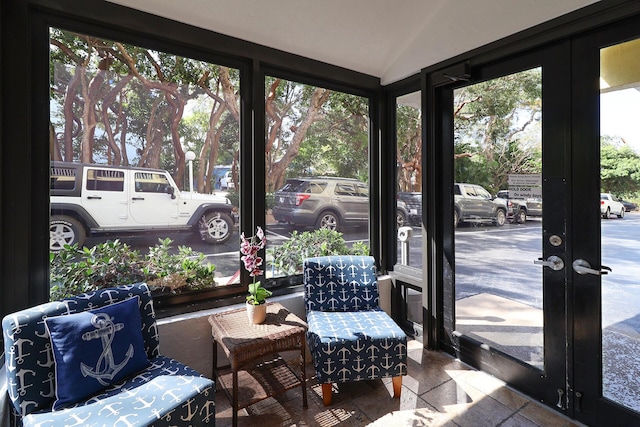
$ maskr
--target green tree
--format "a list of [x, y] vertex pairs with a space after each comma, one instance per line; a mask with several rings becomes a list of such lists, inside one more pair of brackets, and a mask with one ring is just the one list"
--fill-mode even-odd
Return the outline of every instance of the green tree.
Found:
[[290, 81], [267, 77], [265, 81], [266, 98], [265, 105], [267, 116], [267, 137], [265, 150], [266, 172], [265, 182], [267, 192], [273, 192], [283, 184], [289, 165], [297, 158], [308, 131], [315, 121], [324, 120], [325, 114], [324, 105], [331, 95], [331, 91], [323, 88], [309, 86]]
[[456, 170], [456, 180], [481, 184], [491, 191], [495, 191], [506, 186], [509, 173], [540, 173], [541, 133], [542, 81], [541, 76], [541, 69], [537, 68], [479, 83], [456, 90], [454, 104], [455, 152]]
[[[399, 166], [399, 170], [398, 181], [399, 191], [422, 191], [421, 185], [422, 181], [422, 117], [421, 110], [412, 106], [404, 105], [398, 105], [396, 112], [397, 140], [397, 162]], [[415, 178], [415, 184], [411, 185], [412, 177]]]
[[611, 139], [604, 137], [601, 146], [601, 191], [609, 193], [613, 193], [617, 195], [633, 197], [640, 191], [640, 155], [632, 149], [626, 145], [616, 146]]
[[[205, 181], [204, 176], [211, 177], [219, 154], [220, 141], [234, 133], [224, 131], [227, 126], [236, 127], [239, 120], [238, 97], [239, 78], [237, 71], [204, 62], [145, 48], [60, 30], [52, 29], [50, 33], [52, 102], [58, 107], [52, 109], [50, 153], [52, 160], [80, 161], [89, 163], [128, 164], [133, 160], [140, 166], [161, 167], [171, 171], [177, 184], [183, 188], [185, 167], [183, 133], [190, 135], [200, 134], [202, 139], [198, 141], [198, 190], [207, 192], [211, 191], [211, 180]], [[187, 102], [203, 97], [212, 98], [207, 123], [194, 122], [201, 130], [186, 128], [182, 121]], [[135, 160], [129, 158], [129, 151], [135, 152]], [[229, 114], [233, 120], [226, 120]]]

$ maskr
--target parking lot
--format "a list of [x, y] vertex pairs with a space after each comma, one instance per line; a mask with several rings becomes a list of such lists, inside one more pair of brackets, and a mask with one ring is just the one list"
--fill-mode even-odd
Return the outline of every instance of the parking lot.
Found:
[[[542, 302], [541, 280], [542, 268], [532, 262], [541, 256], [541, 218], [531, 218], [524, 224], [514, 224], [508, 223], [501, 227], [489, 225], [462, 225], [456, 229], [456, 298], [460, 298], [488, 291], [539, 308]], [[640, 212], [630, 212], [622, 220], [614, 218], [602, 221], [603, 241], [603, 264], [612, 268], [613, 272], [603, 278], [603, 304], [617, 308], [604, 312], [611, 312], [613, 317], [604, 319], [607, 324], [617, 323], [622, 318], [633, 317], [633, 311], [640, 311], [640, 290], [640, 262]], [[195, 234], [176, 232], [166, 235], [173, 240], [174, 247], [181, 245], [190, 246], [196, 251], [204, 253], [209, 261], [217, 266], [216, 277], [222, 285], [239, 270], [239, 253], [237, 239], [233, 238], [223, 245], [210, 245], [202, 241]], [[420, 227], [413, 227], [413, 235], [409, 243], [409, 265], [419, 268], [422, 262], [422, 232]], [[275, 245], [288, 239], [293, 231], [304, 231], [285, 224], [276, 224], [267, 225], [268, 245]], [[150, 234], [131, 236], [118, 236], [121, 240], [144, 253], [157, 242], [157, 236]], [[346, 242], [367, 241], [368, 232], [365, 226], [348, 230], [343, 233]], [[87, 239], [86, 246], [92, 246], [116, 236], [100, 236]], [[398, 242], [398, 259], [402, 247]]]

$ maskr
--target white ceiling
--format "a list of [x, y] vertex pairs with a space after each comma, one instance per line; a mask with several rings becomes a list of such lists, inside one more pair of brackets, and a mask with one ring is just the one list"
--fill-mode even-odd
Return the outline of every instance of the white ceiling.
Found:
[[384, 85], [414, 74], [423, 68], [596, 2], [598, 0], [180, 0], [108, 0], [113, 2], [213, 31], [379, 77]]

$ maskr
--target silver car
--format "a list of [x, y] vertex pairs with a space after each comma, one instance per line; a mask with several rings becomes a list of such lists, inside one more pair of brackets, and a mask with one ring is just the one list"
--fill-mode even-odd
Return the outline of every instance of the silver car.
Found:
[[340, 231], [346, 224], [363, 225], [368, 222], [369, 210], [369, 192], [368, 185], [355, 179], [328, 177], [301, 177], [303, 178], [288, 179], [283, 187], [275, 192], [275, 204], [272, 211], [274, 218], [278, 221], [303, 226], [311, 226]]

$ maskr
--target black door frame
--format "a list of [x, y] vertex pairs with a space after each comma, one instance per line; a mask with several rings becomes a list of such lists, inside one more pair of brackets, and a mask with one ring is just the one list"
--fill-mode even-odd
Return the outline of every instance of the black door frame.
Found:
[[[546, 402], [554, 409], [559, 410], [557, 390], [541, 391], [544, 380], [536, 377], [536, 371], [524, 372], [508, 358], [502, 358], [493, 372], [485, 364], [493, 358], [478, 349], [460, 354], [459, 339], [446, 331], [452, 329], [454, 315], [443, 308], [444, 298], [454, 298], [444, 284], [452, 278], [453, 242], [450, 208], [452, 201], [452, 112], [442, 106], [452, 105], [452, 90], [446, 84], [457, 84], [442, 78], [444, 74], [454, 77], [462, 70], [469, 70], [474, 79], [481, 79], [475, 73], [480, 68], [506, 57], [517, 58], [532, 45], [539, 46], [556, 42], [565, 47], [565, 55], [557, 59], [563, 62], [554, 77], [565, 84], [569, 92], [545, 94], [554, 98], [571, 116], [566, 122], [551, 126], [550, 130], [566, 141], [566, 197], [559, 209], [578, 210], [599, 194], [599, 180], [594, 180], [593, 170], [599, 170], [599, 48], [639, 37], [640, 4], [626, 3], [626, 17], [621, 20], [620, 9], [612, 8], [608, 14], [600, 15], [601, 21], [591, 21], [553, 37], [537, 39], [537, 43], [521, 41], [519, 50], [510, 45], [500, 53], [487, 47], [423, 70], [424, 151], [424, 205], [432, 207], [426, 211], [425, 223], [428, 241], [425, 266], [430, 305], [425, 307], [425, 347], [442, 349], [500, 377], [522, 392]], [[638, 415], [602, 397], [600, 317], [600, 280], [596, 276], [576, 278], [572, 270], [565, 269], [567, 276], [566, 286], [564, 290], [566, 342], [571, 344], [566, 351], [566, 368], [563, 409], [565, 415], [591, 425], [633, 425], [638, 423]], [[576, 258], [600, 260], [600, 219], [577, 215], [566, 217], [566, 232], [574, 237], [573, 243], [564, 256], [567, 266]], [[555, 159], [545, 159], [545, 164], [552, 164]], [[573, 291], [577, 279], [579, 287], [578, 292]], [[576, 141], [582, 141], [577, 148]]]
[[543, 148], [544, 206], [545, 212], [556, 212], [560, 215], [544, 215], [543, 258], [555, 255], [566, 258], [566, 248], [564, 244], [558, 247], [551, 245], [548, 238], [551, 234], [565, 236], [565, 219], [562, 213], [567, 202], [566, 172], [568, 168], [567, 151], [562, 149], [570, 140], [570, 106], [569, 41], [553, 44], [501, 60], [476, 66], [461, 64], [439, 72], [443, 75], [450, 76], [449, 83], [441, 79], [434, 92], [437, 102], [436, 108], [442, 115], [435, 120], [436, 133], [440, 135], [440, 146], [436, 150], [441, 171], [434, 177], [442, 199], [436, 206], [442, 233], [440, 241], [443, 249], [443, 284], [442, 329], [439, 342], [440, 347], [474, 367], [485, 370], [531, 396], [567, 413], [565, 396], [567, 369], [566, 341], [568, 325], [566, 319], [566, 269], [557, 272], [544, 267], [544, 318], [545, 332], [544, 349], [545, 371], [537, 369], [501, 352], [481, 346], [479, 342], [455, 332], [455, 279], [454, 230], [452, 220], [453, 198], [453, 89], [460, 87], [541, 66], [543, 83], [542, 95]]
[[[573, 161], [573, 204], [578, 211], [588, 212], [588, 206], [599, 205], [600, 182], [598, 173], [594, 176], [593, 171], [600, 171], [600, 90], [599, 85], [601, 48], [640, 38], [640, 15], [575, 38], [572, 45], [573, 58], [572, 79], [573, 106], [572, 110], [574, 142], [572, 153]], [[591, 425], [640, 425], [639, 414], [602, 397], [601, 277], [593, 275], [578, 275], [574, 273], [572, 282], [576, 284], [573, 294], [574, 335], [573, 340], [574, 354], [573, 375], [569, 378], [573, 388], [574, 418]], [[601, 260], [601, 221], [599, 215], [576, 215], [571, 229], [574, 236], [574, 259], [580, 258], [590, 261], [597, 266]]]

